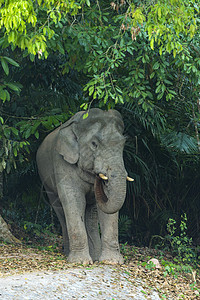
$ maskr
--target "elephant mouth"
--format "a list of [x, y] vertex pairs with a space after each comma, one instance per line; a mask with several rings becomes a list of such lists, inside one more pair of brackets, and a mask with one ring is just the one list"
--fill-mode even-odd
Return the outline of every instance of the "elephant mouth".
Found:
[[109, 180], [107, 179], [102, 179], [102, 177], [96, 176], [95, 181], [94, 187], [95, 193], [96, 200], [97, 199], [101, 202], [106, 203], [108, 200], [108, 198], [105, 193], [104, 188], [105, 184], [105, 180]]
[[[99, 175], [96, 175], [94, 186], [96, 200], [97, 198], [99, 202], [104, 203], [108, 202], [108, 196], [107, 196], [105, 191], [106, 187], [108, 184], [108, 177], [101, 173], [97, 174]], [[131, 182], [135, 180], [128, 176], [127, 176], [126, 180]]]
[[124, 202], [126, 193], [126, 180], [133, 181], [133, 179], [129, 177], [126, 177], [126, 172], [125, 174], [121, 173], [122, 174], [112, 174], [110, 180], [106, 175], [99, 173], [101, 174], [96, 175], [94, 186], [95, 196], [97, 203], [99, 207], [103, 212], [108, 214], [112, 214], [118, 211], [122, 206]]

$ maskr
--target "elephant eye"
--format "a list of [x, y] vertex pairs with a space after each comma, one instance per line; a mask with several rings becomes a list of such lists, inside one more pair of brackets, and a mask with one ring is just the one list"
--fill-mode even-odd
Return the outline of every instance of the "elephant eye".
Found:
[[98, 146], [96, 142], [95, 141], [92, 141], [91, 145], [92, 143], [92, 148], [95, 150]]

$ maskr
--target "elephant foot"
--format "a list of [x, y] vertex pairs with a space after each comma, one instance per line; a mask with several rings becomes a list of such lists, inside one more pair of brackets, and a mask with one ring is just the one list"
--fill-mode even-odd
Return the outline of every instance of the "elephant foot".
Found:
[[116, 251], [112, 250], [103, 250], [101, 255], [99, 259], [100, 262], [107, 264], [123, 264], [124, 262], [123, 256], [121, 255], [119, 251], [115, 250]]
[[90, 264], [94, 264], [93, 263], [92, 259], [89, 254], [84, 251], [85, 252], [81, 251], [71, 251], [69, 254], [67, 259], [69, 263], [78, 264], [86, 265]]

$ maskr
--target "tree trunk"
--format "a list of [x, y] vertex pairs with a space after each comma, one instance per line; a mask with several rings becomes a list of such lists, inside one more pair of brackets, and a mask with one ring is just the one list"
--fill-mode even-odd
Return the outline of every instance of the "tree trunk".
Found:
[[[8, 243], [21, 243], [21, 241], [14, 237], [10, 231], [7, 224], [6, 223], [0, 215], [0, 240], [1, 240]], [[0, 200], [2, 199], [3, 195], [3, 174], [4, 173], [0, 172]]]
[[3, 174], [4, 173], [0, 172], [0, 201], [2, 199], [3, 195]]
[[7, 224], [6, 223], [1, 216], [0, 214], [0, 240], [3, 240], [4, 242], [11, 243], [21, 243], [21, 241], [14, 237], [10, 231]]

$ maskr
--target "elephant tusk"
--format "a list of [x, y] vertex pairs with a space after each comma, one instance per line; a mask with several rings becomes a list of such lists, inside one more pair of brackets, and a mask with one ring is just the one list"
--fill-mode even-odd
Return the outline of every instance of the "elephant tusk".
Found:
[[127, 181], [129, 181], [133, 182], [135, 180], [132, 178], [127, 176]]
[[108, 176], [107, 178], [104, 174], [100, 173], [99, 172], [99, 177], [104, 180], [108, 180]]

